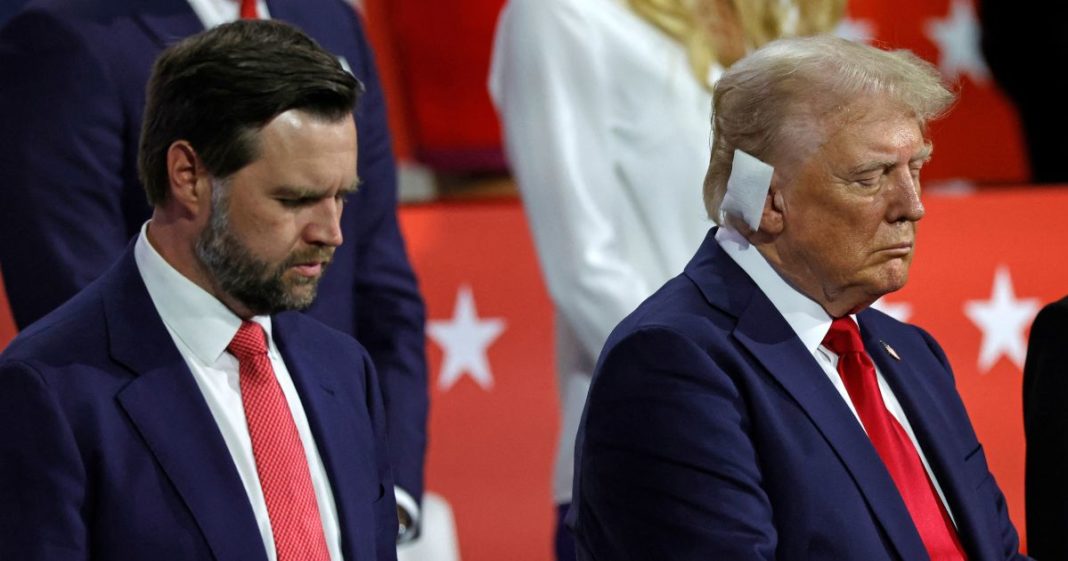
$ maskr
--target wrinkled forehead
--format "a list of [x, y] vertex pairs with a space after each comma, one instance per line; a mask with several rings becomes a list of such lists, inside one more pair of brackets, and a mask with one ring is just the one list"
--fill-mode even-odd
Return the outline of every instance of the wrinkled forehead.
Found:
[[786, 167], [806, 161], [814, 155], [831, 148], [838, 150], [861, 147], [856, 144], [861, 139], [872, 145], [882, 140], [879, 136], [893, 134], [892, 130], [909, 129], [918, 143], [917, 150], [931, 146], [926, 134], [926, 123], [905, 104], [887, 95], [870, 95], [850, 100], [837, 100], [813, 97], [796, 101], [785, 113], [776, 135], [776, 142], [770, 159], [775, 167]]

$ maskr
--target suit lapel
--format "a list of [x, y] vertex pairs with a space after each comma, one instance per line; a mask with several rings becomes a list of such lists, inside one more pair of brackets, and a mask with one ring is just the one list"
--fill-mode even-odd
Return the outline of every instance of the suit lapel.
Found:
[[794, 399], [821, 433], [850, 473], [900, 558], [912, 560], [927, 559], [927, 554], [905, 505], [888, 472], [862, 428], [826, 375], [768, 299], [762, 293], [756, 293], [749, 307], [740, 318], [734, 335]]
[[[308, 21], [309, 11], [301, 8], [300, 2], [288, 2], [284, 0], [265, 0], [271, 18], [284, 21], [289, 22], [305, 31], [307, 34], [306, 28]], [[314, 20], [315, 18], [309, 18]]]
[[910, 347], [905, 342], [896, 340], [891, 333], [880, 332], [877, 325], [863, 314], [858, 317], [865, 346], [901, 405], [926, 458], [949, 504], [963, 544], [971, 560], [997, 558], [997, 552], [989, 548], [988, 540], [979, 540], [985, 527], [976, 517], [981, 516], [982, 508], [971, 482], [967, 481], [964, 455], [969, 451], [960, 449], [952, 439], [952, 432], [945, 429], [954, 425], [943, 405], [931, 397], [937, 393], [926, 374], [917, 370], [907, 353], [899, 354], [900, 360], [893, 358], [883, 344], [887, 343], [898, 353]]
[[846, 467], [899, 557], [908, 560], [928, 559], [927, 554], [904, 503], [887, 470], [857, 420], [818, 364], [771, 302], [714, 239], [714, 228], [687, 269], [687, 273], [702, 291], [710, 304], [739, 318], [733, 336], [795, 400]]
[[[315, 38], [318, 43], [328, 50], [332, 51], [336, 56], [341, 53], [336, 51], [338, 45], [333, 44], [337, 33], [330, 33], [330, 29], [339, 29], [337, 22], [329, 18], [324, 19], [323, 14], [314, 9], [310, 9], [301, 2], [289, 0], [265, 0], [272, 19], [284, 21], [295, 26], [310, 36]], [[347, 9], [356, 9], [348, 5]], [[324, 27], [324, 23], [330, 24]]]
[[105, 291], [105, 313], [112, 357], [138, 375], [116, 397], [191, 513], [218, 561], [243, 561], [266, 558], [262, 540], [244, 488], [216, 423], [196, 383], [158, 315], [136, 268], [131, 245], [115, 270], [110, 290]]
[[[355, 486], [354, 477], [361, 472], [358, 453], [352, 449], [360, 440], [352, 429], [367, 423], [355, 417], [356, 404], [342, 402], [341, 389], [334, 376], [340, 365], [329, 361], [326, 357], [337, 356], [337, 350], [329, 347], [326, 341], [302, 335], [300, 323], [292, 314], [281, 314], [274, 317], [273, 335], [299, 394], [321, 458], [329, 478], [338, 515], [342, 538], [342, 554], [347, 559], [357, 559], [354, 544], [370, 541], [370, 535], [365, 539], [358, 535], [371, 530], [352, 523], [358, 518], [358, 504], [355, 499], [364, 495]], [[356, 372], [359, 365], [341, 365], [345, 371]]]
[[133, 17], [153, 38], [161, 49], [168, 47], [178, 41], [204, 30], [203, 23], [185, 0], [150, 0], [133, 11]]

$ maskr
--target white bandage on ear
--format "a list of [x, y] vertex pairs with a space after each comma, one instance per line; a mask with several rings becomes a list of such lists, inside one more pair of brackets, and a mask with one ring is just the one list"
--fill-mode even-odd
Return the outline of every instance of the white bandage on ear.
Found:
[[754, 231], [759, 229], [766, 198], [769, 190], [774, 168], [758, 159], [737, 148], [734, 152], [732, 168], [727, 184], [726, 192], [720, 208], [720, 223], [724, 225], [727, 214], [737, 215]]

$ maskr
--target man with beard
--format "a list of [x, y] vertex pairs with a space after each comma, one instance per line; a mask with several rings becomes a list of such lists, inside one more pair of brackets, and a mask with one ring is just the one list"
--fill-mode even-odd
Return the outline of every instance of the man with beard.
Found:
[[149, 85], [139, 159], [140, 176], [155, 212], [118, 262], [79, 295], [20, 334], [0, 357], [0, 560], [82, 559], [115, 561], [153, 559], [278, 560], [395, 559], [397, 520], [379, 385], [367, 351], [348, 336], [295, 312], [312, 304], [318, 283], [342, 237], [340, 219], [346, 195], [357, 189], [357, 135], [351, 111], [361, 85], [335, 58], [293, 27], [278, 22], [242, 21], [218, 27], [173, 45], [158, 58]]
[[[357, 339], [371, 355], [382, 385], [399, 516], [406, 530], [397, 541], [415, 539], [421, 522], [428, 405], [424, 305], [397, 220], [397, 179], [384, 96], [365, 28], [352, 3], [330, 0], [32, 0], [0, 30], [0, 174], [0, 270], [15, 326], [22, 330], [61, 305], [106, 271], [153, 213], [137, 171], [138, 146], [146, 100], [145, 89], [155, 57], [178, 40], [237, 19], [276, 19], [296, 26], [337, 57], [366, 88], [353, 109], [359, 122], [359, 192], [348, 198], [341, 224], [345, 239], [306, 314]], [[203, 111], [199, 122], [209, 127], [216, 115]]]

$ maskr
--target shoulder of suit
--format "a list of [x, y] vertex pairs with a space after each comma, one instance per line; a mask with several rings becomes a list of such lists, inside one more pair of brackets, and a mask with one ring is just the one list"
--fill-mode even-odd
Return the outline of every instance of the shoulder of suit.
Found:
[[1063, 298], [1045, 305], [1042, 311], [1050, 310], [1048, 313], [1060, 315], [1068, 314], [1068, 295]]
[[68, 358], [86, 353], [106, 352], [105, 319], [104, 307], [98, 290], [92, 290], [88, 287], [64, 304], [21, 331], [9, 344], [0, 355], [4, 360], [37, 359], [62, 362]]
[[1043, 307], [1036, 316], [1031, 327], [1032, 337], [1039, 333], [1043, 333], [1051, 331], [1061, 331], [1068, 327], [1068, 297], [1066, 297], [1048, 304]]

